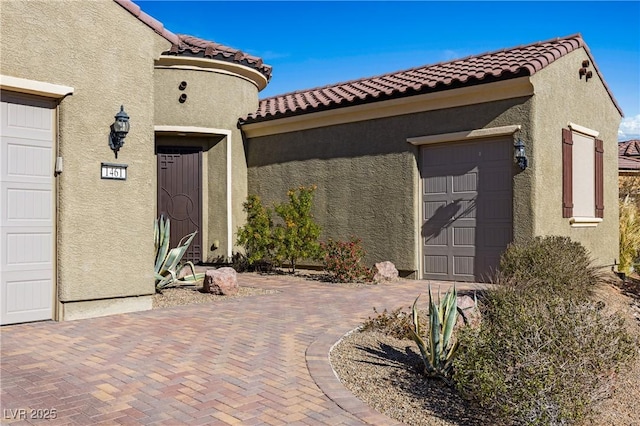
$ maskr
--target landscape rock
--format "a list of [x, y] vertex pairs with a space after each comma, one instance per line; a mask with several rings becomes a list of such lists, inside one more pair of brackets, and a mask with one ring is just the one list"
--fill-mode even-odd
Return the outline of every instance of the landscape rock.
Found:
[[232, 267], [223, 267], [218, 269], [206, 271], [203, 286], [203, 292], [221, 295], [237, 295], [239, 288], [237, 281], [237, 273]]
[[479, 308], [472, 297], [465, 295], [461, 296], [457, 296], [457, 307], [459, 315], [456, 325], [456, 327], [460, 327], [466, 324], [474, 328], [479, 327], [481, 320], [481, 314]]
[[375, 283], [389, 282], [397, 280], [399, 275], [398, 271], [393, 263], [389, 261], [383, 261], [385, 262], [376, 263], [374, 267], [375, 273], [373, 279]]

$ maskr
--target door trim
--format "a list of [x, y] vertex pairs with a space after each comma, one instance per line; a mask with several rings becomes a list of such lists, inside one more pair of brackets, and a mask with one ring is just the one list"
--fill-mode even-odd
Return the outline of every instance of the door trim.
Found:
[[35, 95], [48, 98], [60, 99], [65, 97], [74, 93], [74, 88], [67, 86], [27, 79], [4, 75], [0, 75], [0, 89], [10, 91]]
[[407, 142], [413, 145], [418, 146], [437, 143], [458, 142], [470, 141], [476, 139], [511, 135], [513, 134], [521, 129], [521, 125], [510, 125], [506, 126], [496, 127], [449, 133], [407, 138]]

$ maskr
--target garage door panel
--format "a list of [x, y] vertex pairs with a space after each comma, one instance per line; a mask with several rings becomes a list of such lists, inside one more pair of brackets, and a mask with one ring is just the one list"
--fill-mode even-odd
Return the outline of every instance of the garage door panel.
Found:
[[25, 101], [22, 103], [18, 98], [12, 99], [11, 103], [3, 102], [10, 97], [3, 96], [1, 110], [1, 123], [4, 136], [13, 137], [51, 141], [53, 128], [53, 116], [51, 113], [50, 102], [40, 102], [40, 106], [30, 105], [30, 103], [38, 103], [38, 101]]
[[487, 198], [486, 202], [481, 207], [481, 216], [484, 222], [500, 222], [511, 223], [512, 219], [512, 201], [503, 198], [493, 197], [491, 198]]
[[449, 258], [445, 255], [425, 255], [424, 258], [424, 270], [425, 274], [441, 275], [442, 277], [446, 277], [448, 273], [448, 264]]
[[53, 227], [53, 195], [50, 185], [14, 182], [0, 183], [0, 199], [2, 210], [0, 217], [0, 226], [44, 226]]
[[[512, 180], [513, 168], [511, 154], [512, 142], [507, 138], [463, 143], [447, 143], [422, 147], [420, 157], [422, 161], [420, 168], [424, 189], [422, 197], [423, 215], [423, 278], [467, 281], [480, 280], [496, 268], [501, 253], [512, 240]], [[441, 191], [446, 180], [446, 193]]]
[[476, 237], [476, 230], [475, 226], [471, 227], [467, 227], [455, 226], [453, 229], [453, 246], [469, 246], [473, 247], [475, 245]]
[[475, 273], [475, 267], [474, 269], [475, 261], [475, 257], [469, 256], [453, 256], [453, 275], [459, 280], [461, 276], [467, 279], [473, 280]]
[[460, 176], [452, 176], [452, 193], [469, 192], [474, 192], [477, 190], [478, 174], [475, 170]]
[[485, 246], [492, 248], [500, 248], [504, 249], [512, 240], [512, 231], [505, 226], [492, 226], [489, 224], [482, 227], [481, 234], [482, 232], [482, 241]]
[[2, 290], [0, 303], [1, 307], [2, 316], [1, 320], [2, 324], [14, 323], [51, 319], [52, 305], [53, 293], [52, 295], [53, 284], [52, 273], [44, 271], [34, 271], [30, 273], [27, 279], [23, 272], [12, 272], [3, 272], [1, 282]]
[[425, 177], [424, 182], [423, 188], [424, 194], [446, 194], [447, 188], [447, 181], [446, 177], [440, 176], [435, 176], [431, 177]]
[[52, 248], [53, 246], [53, 236], [51, 230], [47, 227], [43, 227], [39, 230], [32, 227], [27, 228], [15, 227], [9, 228], [1, 228], [1, 235], [5, 243], [2, 251], [4, 255], [2, 259], [4, 267], [2, 271], [21, 270], [25, 270], [46, 269], [52, 266], [53, 262]]
[[0, 282], [1, 286], [0, 317], [2, 324], [51, 319], [53, 311], [54, 267], [54, 219], [53, 164], [54, 112], [52, 102], [28, 97], [23, 98], [3, 92], [0, 113]]
[[22, 181], [26, 178], [30, 181], [36, 182], [50, 179], [53, 173], [52, 154], [52, 150], [51, 146], [41, 146], [32, 140], [17, 140], [10, 137], [7, 142], [3, 147], [2, 158], [4, 163], [2, 168], [4, 181]]

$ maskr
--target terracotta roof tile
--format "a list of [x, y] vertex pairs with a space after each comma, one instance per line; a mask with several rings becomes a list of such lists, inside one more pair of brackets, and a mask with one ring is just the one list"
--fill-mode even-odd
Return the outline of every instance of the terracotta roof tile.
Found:
[[619, 155], [628, 157], [631, 156], [640, 156], [640, 140], [634, 139], [635, 140], [630, 140], [618, 143]]
[[202, 57], [236, 63], [247, 66], [256, 70], [265, 76], [267, 80], [271, 78], [272, 67], [263, 63], [261, 58], [247, 54], [237, 49], [226, 46], [221, 44], [191, 36], [179, 34], [177, 43], [174, 43], [169, 51], [162, 53], [168, 55], [189, 56]]
[[[486, 83], [534, 74], [569, 52], [584, 47], [595, 69], [599, 72], [580, 34], [467, 57], [457, 60], [418, 67], [412, 69], [300, 91], [279, 95], [261, 100], [258, 110], [240, 122], [251, 123], [324, 110], [382, 100], [426, 93], [470, 85]], [[303, 109], [288, 107], [289, 103], [284, 101], [301, 95], [309, 99], [309, 106]], [[608, 92], [617, 109], [622, 113], [610, 91]]]
[[635, 170], [640, 171], [640, 158], [628, 157], [623, 156], [619, 156], [619, 170]]
[[179, 42], [178, 36], [165, 29], [162, 23], [149, 15], [142, 11], [140, 7], [130, 0], [113, 0], [118, 4], [124, 8], [141, 21], [151, 28], [157, 33], [169, 41], [174, 44]]

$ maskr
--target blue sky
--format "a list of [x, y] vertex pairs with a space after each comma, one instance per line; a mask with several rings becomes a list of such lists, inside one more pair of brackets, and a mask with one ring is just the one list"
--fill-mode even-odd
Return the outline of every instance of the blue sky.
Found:
[[427, 1], [396, 2], [370, 1], [343, 2], [339, 1], [306, 2], [296, 1], [158, 1], [134, 0], [144, 11], [160, 21], [172, 32], [188, 34], [227, 45], [260, 57], [273, 68], [273, 79], [260, 94], [261, 98], [292, 91], [310, 88], [463, 57], [470, 55], [573, 34], [581, 33], [606, 81], [625, 114], [619, 135], [620, 140], [640, 138], [640, 1], [609, 2], [589, 1], [545, 2], [523, 1], [470, 2], [456, 1], [443, 2]]

